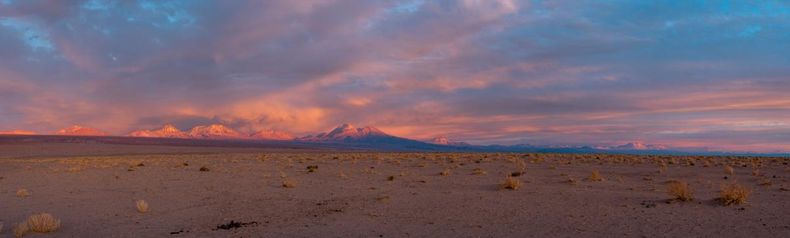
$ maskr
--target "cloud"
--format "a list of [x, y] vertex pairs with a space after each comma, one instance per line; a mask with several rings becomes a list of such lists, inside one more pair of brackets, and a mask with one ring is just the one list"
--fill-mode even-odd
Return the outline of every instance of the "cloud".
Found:
[[47, 132], [76, 123], [120, 134], [171, 122], [183, 129], [202, 123], [225, 123], [246, 131], [275, 127], [302, 135], [323, 131], [343, 122], [377, 126], [396, 135], [421, 139], [441, 135], [476, 143], [589, 144], [616, 144], [633, 140], [683, 147], [705, 147], [728, 150], [790, 151], [786, 136], [790, 128], [789, 59], [790, 5], [780, 1], [691, 2], [462, 0], [337, 1], [333, 0], [286, 1], [116, 1], [88, 0], [84, 1], [9, 1], [0, 10], [0, 130], [23, 129]]

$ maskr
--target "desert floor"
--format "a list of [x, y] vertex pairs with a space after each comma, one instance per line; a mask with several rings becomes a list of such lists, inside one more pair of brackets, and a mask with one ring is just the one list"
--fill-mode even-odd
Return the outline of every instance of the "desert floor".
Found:
[[[49, 234], [29, 232], [24, 237], [790, 237], [790, 161], [786, 158], [748, 158], [489, 153], [378, 153], [271, 151], [248, 149], [88, 145], [39, 145], [34, 147], [0, 145], [0, 237], [14, 237], [13, 227], [33, 214], [46, 212], [61, 220], [60, 228]], [[724, 206], [717, 199], [721, 186], [735, 182], [752, 190], [744, 204]], [[676, 202], [667, 192], [667, 183], [673, 180], [686, 181], [693, 191], [694, 201]], [[506, 176], [520, 171], [525, 173], [516, 177], [522, 184], [515, 190], [501, 188]], [[149, 211], [142, 213], [135, 208], [137, 199], [149, 203]], [[603, 181], [589, 179], [593, 171], [599, 171]], [[733, 175], [725, 171], [727, 165], [733, 168]], [[90, 153], [66, 152], [59, 151], [82, 150]], [[16, 194], [23, 188], [30, 194]], [[294, 186], [286, 189], [284, 182]]]

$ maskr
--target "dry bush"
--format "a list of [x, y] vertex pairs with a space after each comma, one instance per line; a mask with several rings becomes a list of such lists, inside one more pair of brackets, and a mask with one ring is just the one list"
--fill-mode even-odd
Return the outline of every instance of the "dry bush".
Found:
[[306, 167], [308, 173], [312, 173], [317, 171], [318, 167], [317, 165], [310, 165]]
[[760, 170], [758, 169], [753, 169], [752, 172], [752, 176], [760, 176]]
[[481, 168], [477, 168], [473, 169], [473, 175], [486, 175], [487, 173], [487, 171], [486, 171]]
[[763, 178], [759, 180], [758, 184], [762, 186], [771, 186], [773, 184], [771, 180], [767, 178]]
[[676, 200], [683, 201], [689, 201], [693, 200], [693, 193], [691, 189], [686, 182], [680, 181], [670, 181], [667, 185], [667, 193], [671, 196]]
[[602, 181], [605, 179], [600, 175], [599, 171], [595, 170], [593, 170], [589, 178], [587, 178], [591, 181]]
[[521, 172], [519, 173], [524, 174], [526, 171], [527, 164], [521, 159], [516, 159], [516, 161], [518, 172]]
[[502, 189], [517, 190], [521, 185], [521, 181], [513, 177], [509, 176], [507, 176], [505, 180], [501, 185]]
[[720, 197], [719, 199], [725, 206], [735, 204], [740, 204], [745, 203], [747, 198], [751, 191], [744, 186], [734, 183], [722, 186], [720, 193]]
[[143, 200], [137, 200], [136, 203], [136, 207], [138, 212], [141, 213], [147, 213], [149, 210], [149, 206], [147, 202]]
[[292, 180], [288, 179], [284, 179], [282, 182], [282, 187], [287, 188], [295, 188], [296, 186], [296, 182]]
[[34, 232], [41, 233], [47, 233], [56, 231], [60, 226], [60, 220], [54, 218], [51, 214], [45, 213], [40, 213], [42, 214], [37, 214], [29, 216], [26, 222], [29, 229]]
[[24, 198], [30, 196], [31, 194], [28, 190], [24, 188], [21, 188], [17, 190], [16, 195], [17, 197]]
[[345, 173], [341, 171], [339, 174], [339, 177], [343, 179], [347, 179], [348, 177]]
[[446, 169], [444, 170], [439, 174], [442, 176], [449, 176], [451, 172], [450, 169]]
[[18, 224], [14, 227], [13, 232], [15, 237], [21, 237], [25, 235], [25, 234], [29, 232], [29, 227], [27, 223], [25, 222], [21, 222], [23, 223]]
[[372, 167], [370, 168], [364, 168], [362, 172], [366, 174], [376, 174], [376, 172]]
[[207, 172], [211, 170], [209, 168], [205, 166], [201, 166], [199, 169], [199, 171], [203, 172]]
[[725, 173], [729, 175], [733, 175], [734, 173], [734, 169], [733, 167], [729, 165], [725, 165], [724, 169]]
[[565, 182], [566, 182], [572, 185], [577, 185], [578, 183], [578, 181], [574, 178], [569, 176]]

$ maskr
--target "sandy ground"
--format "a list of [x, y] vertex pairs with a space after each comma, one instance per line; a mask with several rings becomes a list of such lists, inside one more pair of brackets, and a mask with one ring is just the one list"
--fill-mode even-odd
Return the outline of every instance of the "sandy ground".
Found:
[[[0, 237], [13, 237], [12, 227], [32, 214], [46, 212], [61, 220], [61, 228], [50, 234], [29, 233], [24, 237], [790, 237], [790, 168], [788, 159], [753, 158], [663, 157], [604, 155], [397, 153], [271, 152], [236, 150], [199, 150], [181, 154], [175, 149], [161, 154], [150, 148], [140, 148], [145, 154], [74, 156], [0, 157], [0, 223], [4, 224]], [[716, 201], [721, 185], [735, 181], [752, 190], [745, 204], [725, 206]], [[693, 190], [695, 200], [688, 202], [671, 202], [666, 183], [670, 180], [687, 181]], [[527, 172], [515, 178], [523, 182], [518, 190], [502, 189], [501, 184], [508, 175], [523, 168]], [[146, 200], [151, 210], [141, 214], [135, 207], [136, 200]], [[599, 171], [604, 181], [589, 181], [591, 171]], [[16, 191], [26, 188], [31, 195], [19, 198]], [[734, 175], [725, 173], [725, 163], [734, 166]], [[295, 188], [283, 188], [283, 180], [295, 183]], [[14, 154], [5, 146], [2, 154]], [[312, 173], [307, 166], [318, 166]]]

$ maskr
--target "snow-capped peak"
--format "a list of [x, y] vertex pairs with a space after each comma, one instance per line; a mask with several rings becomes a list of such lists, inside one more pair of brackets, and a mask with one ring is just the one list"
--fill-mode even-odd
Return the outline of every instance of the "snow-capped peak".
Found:
[[215, 138], [219, 139], [236, 138], [244, 138], [245, 136], [231, 128], [228, 127], [221, 124], [213, 124], [206, 126], [202, 125], [193, 127], [189, 132], [189, 136], [196, 138], [206, 138], [211, 139]]
[[85, 127], [77, 125], [73, 125], [73, 126], [61, 129], [56, 132], [57, 135], [62, 135], [85, 136], [106, 136], [109, 134], [107, 133], [102, 131], [94, 128]]

